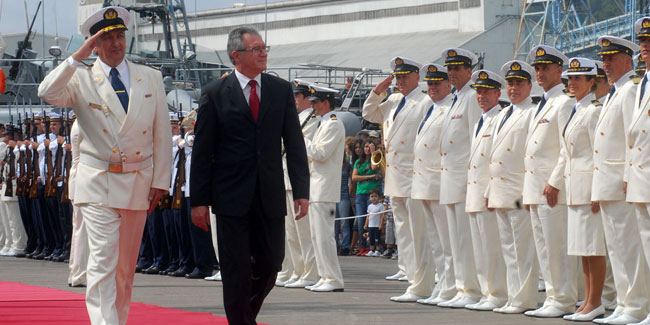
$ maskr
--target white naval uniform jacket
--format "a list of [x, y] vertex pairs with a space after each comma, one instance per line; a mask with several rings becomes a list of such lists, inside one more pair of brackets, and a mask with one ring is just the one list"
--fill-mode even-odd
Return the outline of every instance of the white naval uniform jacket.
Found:
[[522, 203], [522, 194], [524, 186], [524, 177], [525, 171], [523, 155], [530, 121], [534, 114], [536, 106], [529, 97], [522, 102], [515, 105], [511, 115], [499, 130], [501, 123], [508, 111], [509, 107], [503, 109], [495, 119], [496, 129], [492, 137], [493, 141], [489, 159], [490, 180], [486, 189], [485, 196], [488, 200], [488, 208], [512, 209], [520, 208]]
[[70, 129], [70, 133], [71, 155], [71, 165], [69, 173], [68, 182], [68, 196], [71, 201], [74, 201], [74, 196], [75, 190], [77, 169], [79, 164], [80, 157], [79, 152], [79, 146], [83, 139], [82, 138], [79, 132], [79, 128], [77, 122], [75, 121]]
[[321, 122], [312, 140], [305, 138], [306, 148], [310, 166], [310, 193], [309, 198], [310, 202], [323, 202], [338, 203], [340, 200], [342, 164], [343, 164], [344, 146], [345, 131], [343, 123], [336, 118], [334, 114], [327, 113], [321, 118]]
[[417, 86], [411, 93], [407, 95], [407, 100], [403, 108], [395, 118], [394, 117], [397, 108], [404, 95], [400, 93], [392, 94], [383, 103], [382, 101], [386, 96], [385, 92], [379, 95], [372, 91], [364, 103], [362, 114], [364, 119], [374, 123], [380, 123], [383, 128], [383, 135], [385, 147], [386, 171], [384, 189], [385, 195], [393, 197], [410, 197], [413, 172], [413, 149], [417, 130], [425, 112], [420, 104], [427, 95]]
[[[300, 125], [305, 125], [302, 129], [303, 137], [311, 140], [318, 127], [318, 122], [321, 118], [310, 112], [313, 112], [313, 108], [307, 108], [298, 114]], [[282, 159], [284, 178], [285, 190], [288, 191], [292, 190], [291, 183], [289, 178], [287, 166], [286, 155], [283, 155]], [[309, 118], [309, 120], [306, 119]]]
[[478, 120], [482, 112], [478, 104], [475, 91], [470, 86], [471, 82], [468, 82], [457, 92], [458, 96], [456, 102], [447, 112], [445, 120], [442, 129], [440, 153], [442, 153], [441, 160], [442, 171], [441, 178], [441, 183], [440, 204], [453, 204], [462, 202], [466, 200], [467, 180], [467, 167], [471, 146], [471, 140], [473, 136], [473, 126]]
[[623, 188], [626, 149], [628, 146], [626, 134], [632, 118], [634, 110], [637, 86], [630, 77], [636, 75], [632, 70], [620, 78], [616, 83], [617, 88], [611, 98], [607, 99], [600, 111], [599, 118], [596, 125], [594, 143], [593, 160], [594, 166], [592, 188], [592, 201], [614, 201], [625, 200], [625, 195]]
[[[441, 167], [440, 154], [441, 129], [445, 120], [446, 112], [449, 108], [454, 95], [450, 94], [436, 104], [431, 114], [424, 123], [419, 133], [417, 133], [414, 145], [413, 175], [411, 189], [411, 198], [421, 200], [433, 200], [438, 201], [440, 198], [440, 185]], [[433, 105], [433, 102], [427, 95], [421, 103], [423, 111], [423, 119], [431, 105]]]
[[650, 155], [648, 151], [650, 147], [650, 94], [647, 90], [639, 103], [642, 83], [639, 83], [636, 96], [634, 109], [629, 128], [626, 135], [628, 146], [626, 152], [626, 157], [627, 163], [625, 166], [624, 179], [627, 183], [627, 193], [626, 198], [627, 202], [640, 203], [650, 203]]
[[[151, 188], [167, 190], [170, 186], [171, 164], [171, 148], [169, 144], [171, 133], [167, 104], [160, 72], [148, 67], [127, 62], [130, 78], [128, 114], [124, 110], [110, 82], [98, 62], [91, 67], [75, 67], [64, 61], [46, 76], [39, 86], [39, 96], [52, 105], [63, 107], [72, 107], [76, 114], [80, 133], [84, 140], [80, 144], [80, 160], [77, 170], [78, 176], [74, 192], [75, 204], [91, 203], [119, 209], [138, 210], [145, 210], [149, 208], [148, 195]], [[114, 173], [108, 171], [108, 163], [102, 168], [93, 162], [119, 162], [121, 157], [116, 141], [117, 136], [127, 165], [140, 164], [136, 170], [126, 173]], [[151, 162], [150, 168], [146, 163]]]
[[542, 110], [535, 116], [540, 103], [534, 109], [528, 131], [528, 136], [524, 150], [524, 162], [526, 171], [524, 180], [523, 199], [523, 204], [548, 204], [543, 192], [545, 186], [549, 184], [560, 191], [558, 198], [558, 204], [565, 204], [566, 195], [561, 191], [565, 191], [563, 175], [565, 166], [557, 166], [560, 154], [560, 144], [563, 129], [567, 122], [575, 101], [563, 92], [564, 85], [560, 83], [545, 94], [547, 101]]
[[466, 213], [476, 212], [487, 211], [484, 195], [490, 179], [489, 164], [489, 154], [490, 154], [494, 135], [496, 131], [498, 116], [502, 107], [498, 104], [493, 107], [482, 117], [483, 121], [482, 127], [478, 131], [478, 119], [475, 123], [473, 130], [471, 144], [471, 149], [468, 163], [466, 165], [467, 171]]
[[567, 205], [583, 205], [590, 204], [591, 200], [591, 187], [594, 167], [593, 164], [593, 152], [594, 132], [602, 104], [594, 105], [591, 101], [595, 101], [595, 97], [591, 92], [577, 103], [576, 112], [563, 130], [563, 136], [561, 144], [561, 151], [560, 164], [564, 164], [564, 169], [566, 201]]

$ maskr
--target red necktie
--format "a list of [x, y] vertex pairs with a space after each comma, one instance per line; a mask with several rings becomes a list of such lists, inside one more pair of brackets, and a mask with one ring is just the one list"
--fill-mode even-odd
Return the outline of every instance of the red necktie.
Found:
[[258, 83], [254, 80], [250, 80], [248, 84], [251, 88], [249, 100], [249, 106], [254, 119], [257, 123], [259, 112], [259, 105], [260, 103], [256, 88], [257, 84]]

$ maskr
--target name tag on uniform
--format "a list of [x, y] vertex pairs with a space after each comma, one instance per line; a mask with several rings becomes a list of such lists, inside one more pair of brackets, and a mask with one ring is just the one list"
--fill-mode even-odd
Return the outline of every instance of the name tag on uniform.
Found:
[[90, 102], [89, 105], [90, 108], [97, 109], [101, 110], [102, 108], [102, 106], [101, 105]]
[[456, 114], [452, 116], [451, 115], [451, 120], [460, 119], [463, 117], [463, 114]]
[[145, 98], [153, 97], [152, 96], [152, 94], [145, 94]]
[[538, 123], [539, 124], [543, 124], [551, 122], [549, 120], [544, 118], [545, 119], [541, 119]]

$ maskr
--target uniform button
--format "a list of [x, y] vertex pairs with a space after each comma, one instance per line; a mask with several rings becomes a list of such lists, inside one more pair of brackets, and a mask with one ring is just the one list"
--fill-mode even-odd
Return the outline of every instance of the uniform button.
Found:
[[594, 150], [594, 151], [597, 155], [598, 151], [598, 150]]
[[533, 159], [533, 156], [531, 154], [530, 159]]
[[470, 185], [470, 182], [468, 180], [467, 184]]
[[535, 141], [534, 140], [534, 144], [537, 144], [539, 142]]
[[632, 166], [632, 163], [630, 161], [629, 166]]
[[418, 158], [418, 161], [422, 161], [422, 159], [420, 158]]
[[642, 133], [646, 133], [646, 132], [645, 128], [643, 131], [642, 129]]
[[444, 154], [440, 153], [440, 157], [441, 156]]
[[140, 151], [136, 151], [136, 155], [140, 155]]
[[491, 176], [490, 179], [493, 180], [495, 178]]
[[394, 152], [394, 155], [397, 155], [397, 152]]
[[386, 167], [389, 167], [391, 165], [387, 164], [386, 163]]
[[476, 169], [478, 167], [475, 165], [473, 165], [473, 168]]
[[499, 164], [502, 165], [504, 163], [501, 161], [499, 161]]
[[450, 144], [453, 144], [453, 140], [450, 140]]
[[572, 142], [570, 142], [570, 145], [574, 145], [574, 143]]
[[112, 151], [113, 153], [117, 153], [117, 149], [115, 147]]
[[629, 148], [630, 149], [632, 149], [634, 147], [630, 145]]
[[484, 156], [484, 153], [481, 153], [481, 156]]
[[404, 144], [406, 142], [402, 141], [401, 140], [401, 144]]
[[132, 173], [135, 174], [138, 172], [135, 170], [133, 170]]
[[490, 161], [489, 164], [492, 164], [492, 161]]
[[640, 147], [638, 147], [638, 151], [642, 151], [642, 148]]
[[594, 166], [594, 170], [598, 170], [598, 169], [597, 165], [595, 168]]
[[446, 152], [442, 154], [445, 156], [448, 154]]
[[142, 134], [146, 134], [147, 132], [147, 130], [143, 130]]
[[533, 174], [533, 171], [531, 169], [530, 173]]
[[105, 133], [108, 133], [108, 130], [107, 129], [103, 129], [104, 134]]
[[601, 136], [604, 136], [604, 132], [600, 132]]
[[475, 184], [478, 182], [474, 181], [472, 182]]
[[427, 144], [424, 144], [424, 147], [427, 147]]
[[413, 170], [413, 174], [416, 174], [415, 170], [414, 172]]
[[638, 167], [640, 169], [644, 168], [642, 166], [642, 165], [639, 164]]
[[503, 177], [499, 177], [501, 178], [499, 179], [503, 181], [505, 179]]
[[509, 148], [507, 148], [507, 151], [511, 151], [511, 149]]

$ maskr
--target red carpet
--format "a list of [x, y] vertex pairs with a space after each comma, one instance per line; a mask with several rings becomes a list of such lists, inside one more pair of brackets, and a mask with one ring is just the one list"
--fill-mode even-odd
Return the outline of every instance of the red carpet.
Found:
[[[17, 283], [0, 281], [0, 324], [14, 324], [18, 325], [35, 324], [59, 324], [63, 325], [80, 324], [90, 324], [85, 304], [85, 295], [77, 293]], [[138, 303], [131, 303], [128, 325], [150, 324], [154, 325], [173, 324], [186, 324], [190, 325], [199, 324], [227, 324], [226, 318], [212, 315], [208, 313], [197, 313]]]

